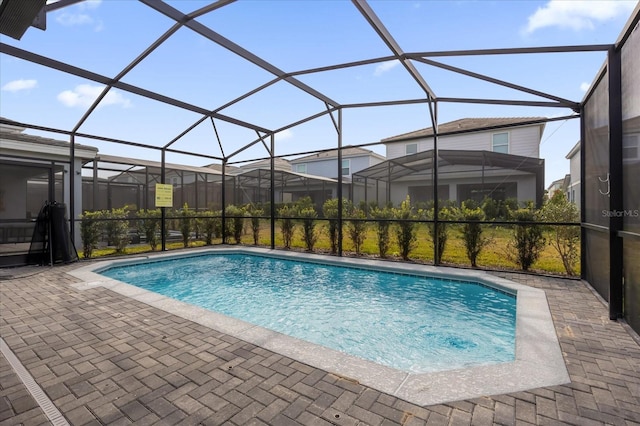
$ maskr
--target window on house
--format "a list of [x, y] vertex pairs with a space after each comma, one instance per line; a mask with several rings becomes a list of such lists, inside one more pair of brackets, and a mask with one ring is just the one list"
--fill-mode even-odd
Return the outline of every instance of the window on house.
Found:
[[495, 152], [509, 154], [509, 135], [506, 131], [505, 133], [496, 133], [492, 135], [492, 151]]
[[416, 154], [418, 151], [418, 144], [416, 143], [413, 143], [405, 145], [405, 155], [407, 155]]
[[623, 146], [622, 155], [623, 159], [638, 159], [639, 143], [639, 137], [636, 133], [632, 135], [623, 135]]
[[343, 158], [341, 167], [342, 169], [342, 175], [344, 176], [348, 176], [351, 174], [350, 171], [350, 160], [348, 159], [344, 159]]
[[298, 173], [307, 173], [307, 164], [296, 164], [294, 167], [294, 171]]

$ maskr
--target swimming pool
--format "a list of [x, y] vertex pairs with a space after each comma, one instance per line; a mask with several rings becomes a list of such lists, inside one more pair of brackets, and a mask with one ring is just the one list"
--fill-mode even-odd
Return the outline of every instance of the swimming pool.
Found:
[[[446, 268], [407, 263], [328, 256], [249, 247], [217, 246], [212, 248], [192, 250], [181, 253], [158, 253], [119, 260], [109, 260], [81, 265], [68, 272], [77, 282], [69, 285], [79, 291], [110, 291], [196, 323], [286, 357], [419, 405], [427, 405], [497, 394], [502, 394], [567, 383], [569, 378], [549, 309], [544, 291], [524, 285], [480, 271]], [[154, 262], [211, 253], [222, 254], [250, 254], [357, 268], [372, 269], [418, 276], [426, 275], [462, 281], [472, 281], [516, 295], [516, 308], [515, 357], [513, 361], [478, 365], [452, 370], [418, 373], [394, 368], [265, 328], [231, 316], [215, 312], [101, 275], [100, 272], [114, 266], [128, 265], [142, 261]]]
[[211, 310], [298, 338], [325, 346], [404, 371], [420, 373], [462, 368], [474, 365], [513, 361], [515, 357], [515, 333], [516, 299], [513, 294], [471, 281], [332, 265], [251, 254], [232, 253], [204, 255], [114, 267], [103, 270], [101, 274], [184, 302]]

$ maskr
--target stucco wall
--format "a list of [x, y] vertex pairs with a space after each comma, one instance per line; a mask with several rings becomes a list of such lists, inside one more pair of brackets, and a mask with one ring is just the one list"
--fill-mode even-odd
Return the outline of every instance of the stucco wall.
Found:
[[0, 219], [26, 219], [26, 207], [27, 185], [26, 176], [15, 173], [12, 168], [12, 173], [0, 173], [0, 194], [1, 198]]
[[[337, 158], [329, 158], [325, 159], [313, 160], [293, 163], [295, 172], [295, 165], [302, 164], [306, 164], [307, 168], [306, 173], [308, 174], [331, 178], [337, 178], [338, 174], [337, 162]], [[364, 169], [370, 166], [382, 162], [371, 156], [360, 156], [358, 157], [344, 157], [343, 160], [350, 160], [350, 174], [343, 177], [350, 177], [353, 173]]]
[[[439, 149], [481, 150], [492, 151], [492, 135], [496, 133], [509, 133], [509, 154], [538, 158], [539, 157], [540, 125], [536, 125], [495, 131], [477, 132], [460, 135], [443, 136], [438, 139], [438, 145]], [[405, 156], [406, 149], [406, 145], [412, 143], [418, 143], [418, 152], [426, 151], [433, 148], [433, 139], [429, 138], [403, 143], [387, 144], [386, 147], [387, 158], [390, 159]]]

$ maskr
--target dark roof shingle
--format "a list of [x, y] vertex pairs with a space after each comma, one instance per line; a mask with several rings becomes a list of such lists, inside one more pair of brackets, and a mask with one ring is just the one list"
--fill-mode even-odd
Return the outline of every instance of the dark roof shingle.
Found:
[[[497, 126], [504, 126], [530, 123], [548, 119], [545, 117], [501, 117], [497, 118], [464, 118], [438, 125], [438, 132], [442, 134], [461, 131], [471, 131], [477, 129], [491, 128]], [[398, 140], [417, 138], [424, 137], [428, 137], [433, 135], [433, 128], [431, 127], [381, 139], [381, 142], [392, 142]]]

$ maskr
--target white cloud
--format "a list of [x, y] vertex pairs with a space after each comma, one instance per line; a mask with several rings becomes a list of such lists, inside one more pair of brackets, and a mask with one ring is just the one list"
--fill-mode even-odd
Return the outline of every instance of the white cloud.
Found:
[[582, 84], [581, 82], [580, 89], [581, 91], [586, 92], [588, 91], [591, 85], [589, 84], [591, 83], [584, 82]]
[[1, 91], [15, 92], [32, 89], [37, 87], [37, 80], [31, 79], [18, 79], [20, 80], [15, 80], [5, 84], [2, 88]]
[[94, 21], [92, 17], [87, 14], [81, 13], [70, 13], [66, 12], [58, 15], [57, 14], [56, 21], [64, 26], [68, 26], [85, 25], [92, 24]]
[[102, 21], [94, 19], [88, 12], [97, 9], [103, 0], [85, 0], [77, 5], [74, 9], [63, 11], [56, 15], [56, 21], [66, 27], [84, 25], [95, 25], [94, 31], [100, 31], [105, 27]]
[[524, 31], [525, 34], [530, 34], [539, 29], [547, 27], [558, 27], [564, 29], [571, 29], [577, 31], [585, 29], [591, 30], [595, 28], [597, 23], [605, 21], [621, 16], [626, 16], [633, 10], [637, 3], [637, 0], [550, 0], [544, 7], [537, 8], [537, 11], [528, 18], [528, 23]]
[[289, 129], [285, 129], [287, 130], [284, 130], [275, 134], [276, 140], [282, 140], [291, 139], [293, 136], [293, 132]]
[[374, 72], [374, 76], [379, 76], [388, 71], [401, 64], [398, 60], [393, 60], [391, 61], [383, 62], [377, 65], [375, 70]]
[[95, 9], [99, 7], [102, 2], [102, 0], [85, 0], [79, 4], [79, 7], [84, 10], [91, 9]]
[[[94, 86], [87, 84], [82, 84], [77, 86], [72, 90], [67, 90], [58, 94], [57, 99], [64, 105], [68, 107], [73, 107], [77, 106], [84, 107], [89, 107], [96, 100], [104, 88], [100, 86]], [[111, 105], [119, 105], [124, 108], [128, 108], [132, 106], [131, 102], [127, 99], [119, 92], [111, 89], [99, 104], [99, 107]]]

